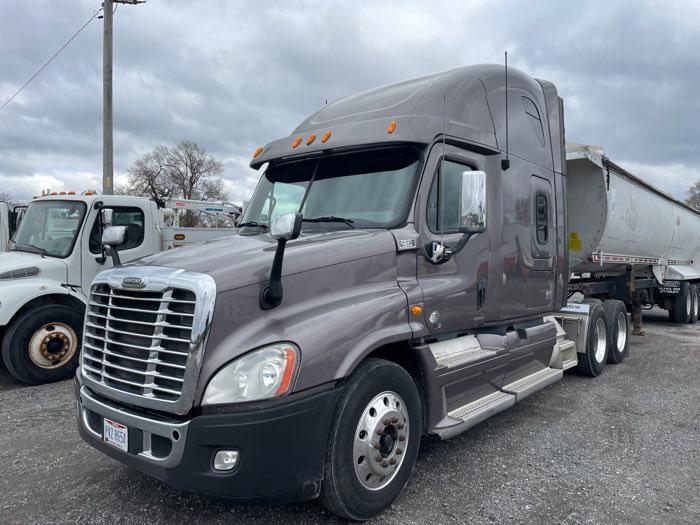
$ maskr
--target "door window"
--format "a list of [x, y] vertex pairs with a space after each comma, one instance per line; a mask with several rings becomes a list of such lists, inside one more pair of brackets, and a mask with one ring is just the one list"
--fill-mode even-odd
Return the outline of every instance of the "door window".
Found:
[[[140, 246], [144, 240], [144, 213], [140, 208], [134, 207], [107, 207], [105, 208], [113, 210], [113, 226], [126, 226], [126, 233], [124, 243], [118, 247], [119, 251], [129, 250]], [[101, 235], [99, 218], [96, 218], [91, 231], [89, 242], [89, 248], [91, 253], [96, 254], [101, 252]]]
[[427, 209], [427, 224], [432, 233], [454, 233], [466, 226], [473, 227], [480, 226], [485, 227], [486, 222], [485, 211], [485, 196], [484, 177], [482, 172], [476, 172], [469, 166], [448, 160], [442, 160], [442, 174], [438, 171], [433, 179], [428, 198]]

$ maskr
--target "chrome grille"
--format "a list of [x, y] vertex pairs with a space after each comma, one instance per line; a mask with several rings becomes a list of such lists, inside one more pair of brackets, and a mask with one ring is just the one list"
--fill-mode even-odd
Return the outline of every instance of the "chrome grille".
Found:
[[134, 395], [165, 401], [178, 401], [182, 393], [193, 336], [193, 325], [197, 298], [195, 292], [182, 288], [168, 288], [156, 291], [116, 288], [107, 283], [98, 283], [93, 286], [86, 314], [82, 360], [82, 368], [84, 376], [110, 388]]

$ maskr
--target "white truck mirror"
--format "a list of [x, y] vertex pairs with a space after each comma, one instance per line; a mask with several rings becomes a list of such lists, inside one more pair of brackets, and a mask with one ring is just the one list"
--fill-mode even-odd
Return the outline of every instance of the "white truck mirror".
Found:
[[123, 244], [126, 234], [126, 226], [109, 226], [104, 229], [102, 236], [102, 244], [113, 248]]
[[113, 222], [113, 210], [108, 208], [104, 208], [100, 210], [101, 215], [101, 219], [103, 226], [111, 226]]

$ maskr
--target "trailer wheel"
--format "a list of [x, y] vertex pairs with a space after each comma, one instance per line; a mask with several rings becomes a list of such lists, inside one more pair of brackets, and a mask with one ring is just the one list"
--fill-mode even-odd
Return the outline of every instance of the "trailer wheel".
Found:
[[589, 319], [586, 337], [586, 347], [585, 352], [577, 354], [578, 362], [574, 370], [578, 373], [590, 377], [597, 377], [602, 372], [608, 357], [611, 341], [606, 312], [603, 304], [599, 303], [590, 303]]
[[359, 366], [346, 384], [345, 391], [338, 403], [329, 437], [320, 500], [328, 510], [343, 518], [360, 521], [369, 519], [386, 508], [398, 497], [411, 475], [418, 451], [421, 433], [422, 414], [419, 394], [414, 380], [402, 367], [391, 362], [379, 359], [368, 359]]
[[691, 322], [693, 310], [693, 299], [691, 293], [691, 285], [686, 281], [682, 281], [679, 294], [674, 299], [672, 308], [669, 312], [669, 316], [672, 321], [679, 324], [685, 324]]
[[700, 290], [697, 283], [690, 286], [690, 291], [692, 303], [692, 307], [691, 316], [689, 322], [693, 324], [700, 320]]
[[78, 311], [62, 305], [48, 305], [29, 309], [14, 321], [5, 335], [2, 346], [2, 358], [10, 374], [18, 380], [31, 385], [41, 384], [58, 381], [71, 377], [78, 365], [79, 347], [81, 342], [83, 318]]
[[611, 343], [608, 352], [607, 363], [619, 364], [626, 358], [629, 352], [629, 343], [630, 325], [626, 307], [622, 301], [616, 300], [606, 300], [603, 304], [608, 323], [608, 329]]

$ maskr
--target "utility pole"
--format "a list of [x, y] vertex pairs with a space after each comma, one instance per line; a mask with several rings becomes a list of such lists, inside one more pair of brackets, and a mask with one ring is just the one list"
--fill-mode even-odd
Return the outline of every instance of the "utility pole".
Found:
[[102, 5], [104, 22], [103, 45], [103, 194], [108, 195], [113, 194], [113, 138], [112, 83], [113, 14], [114, 4], [128, 4], [133, 5], [144, 3], [146, 0], [104, 0]]

